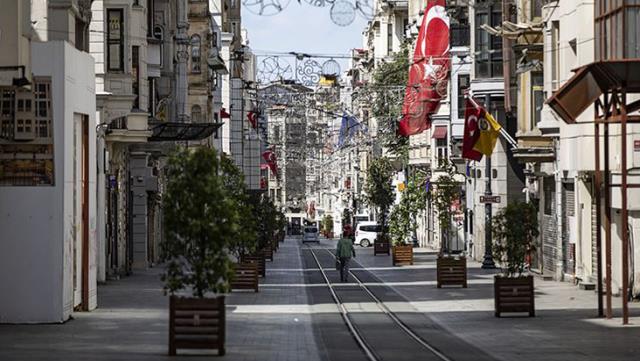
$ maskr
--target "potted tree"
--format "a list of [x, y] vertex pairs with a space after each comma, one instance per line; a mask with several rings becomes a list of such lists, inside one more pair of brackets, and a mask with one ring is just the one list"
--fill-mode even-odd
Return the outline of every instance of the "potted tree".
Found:
[[328, 214], [323, 217], [322, 223], [323, 227], [323, 230], [325, 237], [330, 239], [333, 238], [333, 218], [332, 216]]
[[244, 176], [233, 160], [223, 155], [220, 160], [221, 170], [223, 185], [236, 206], [236, 210], [242, 222], [242, 226], [238, 227], [233, 230], [228, 247], [230, 252], [235, 256], [236, 262], [234, 266], [234, 274], [230, 284], [232, 290], [252, 290], [258, 293], [259, 262], [248, 262], [246, 258], [256, 254], [258, 245], [257, 238], [257, 226], [254, 215], [254, 204], [244, 181]]
[[389, 218], [389, 231], [393, 242], [392, 255], [392, 261], [393, 265], [400, 265], [413, 264], [413, 245], [408, 242], [411, 236], [417, 228], [417, 224], [414, 220], [418, 213], [426, 208], [427, 192], [424, 186], [426, 182], [426, 177], [422, 174], [417, 174], [408, 179], [407, 186], [403, 191], [399, 204], [393, 208]]
[[379, 222], [381, 226], [381, 232], [374, 242], [374, 255], [381, 254], [390, 254], [390, 244], [388, 235], [387, 220], [389, 209], [395, 200], [395, 196], [391, 180], [394, 174], [394, 170], [390, 160], [384, 156], [373, 160], [370, 165], [367, 171], [367, 177], [364, 189], [365, 193], [365, 198], [368, 204], [376, 208]]
[[512, 202], [495, 215], [492, 222], [492, 229], [494, 237], [493, 253], [494, 259], [501, 265], [501, 273], [495, 276], [494, 283], [495, 316], [499, 317], [503, 312], [527, 312], [531, 318], [535, 315], [533, 275], [524, 274], [526, 267], [526, 257], [530, 249], [535, 247], [534, 243], [539, 234], [539, 228], [536, 207], [530, 203]]
[[457, 285], [467, 288], [467, 276], [466, 257], [462, 254], [452, 254], [449, 247], [451, 234], [453, 229], [452, 224], [453, 215], [457, 210], [453, 208], [455, 203], [460, 201], [461, 196], [460, 183], [456, 178], [456, 170], [455, 165], [444, 159], [439, 166], [440, 171], [436, 180], [432, 200], [437, 212], [438, 223], [440, 228], [441, 240], [436, 266], [437, 280], [437, 287], [440, 288], [444, 285]]
[[180, 149], [170, 156], [167, 167], [167, 181], [163, 201], [165, 238], [162, 244], [163, 257], [166, 267], [163, 277], [165, 293], [170, 294], [169, 355], [175, 355], [177, 349], [190, 348], [200, 348], [217, 349], [222, 356], [225, 352], [225, 294], [229, 289], [229, 280], [234, 272], [228, 253], [228, 246], [242, 223], [234, 201], [225, 189], [220, 168], [220, 162], [215, 150], [202, 147], [194, 149]]

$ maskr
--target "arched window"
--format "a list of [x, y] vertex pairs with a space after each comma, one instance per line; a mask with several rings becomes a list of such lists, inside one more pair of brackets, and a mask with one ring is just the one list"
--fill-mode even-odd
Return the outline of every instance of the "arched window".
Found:
[[191, 69], [192, 73], [201, 73], [201, 39], [199, 35], [196, 34], [191, 37]]
[[201, 107], [198, 105], [193, 105], [191, 109], [191, 119], [193, 123], [201, 123], [202, 121], [202, 114]]

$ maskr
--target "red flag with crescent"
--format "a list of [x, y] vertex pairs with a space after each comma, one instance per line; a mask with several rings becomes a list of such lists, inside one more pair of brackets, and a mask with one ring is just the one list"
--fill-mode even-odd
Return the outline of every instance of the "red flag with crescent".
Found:
[[437, 112], [442, 98], [446, 96], [447, 92], [450, 67], [449, 50], [449, 19], [445, 7], [445, 0], [428, 0], [417, 39], [411, 66], [409, 70], [408, 82], [406, 87], [401, 119], [398, 128], [400, 135], [407, 136], [418, 134], [431, 127], [431, 115]]
[[484, 116], [484, 109], [478, 107], [467, 97], [465, 101], [465, 119], [463, 140], [462, 153], [462, 157], [471, 160], [480, 161], [483, 155], [483, 154], [474, 149], [474, 147], [480, 136], [480, 129], [478, 125], [478, 120]]
[[253, 129], [256, 129], [257, 127], [258, 121], [257, 123], [258, 114], [252, 111], [248, 111], [250, 112], [247, 112], [247, 118], [251, 125]]
[[263, 158], [266, 162], [273, 174], [273, 175], [277, 177], [278, 173], [277, 164], [276, 154], [272, 150], [268, 149], [261, 154]]

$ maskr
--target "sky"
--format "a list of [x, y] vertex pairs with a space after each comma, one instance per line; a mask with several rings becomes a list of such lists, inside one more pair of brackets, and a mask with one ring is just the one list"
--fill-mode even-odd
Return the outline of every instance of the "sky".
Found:
[[[288, 6], [281, 12], [272, 16], [262, 16], [254, 14], [244, 4], [242, 10], [242, 26], [248, 30], [249, 45], [257, 55], [275, 51], [280, 52], [303, 52], [317, 54], [348, 54], [352, 48], [362, 48], [362, 34], [367, 22], [363, 17], [358, 14], [352, 24], [344, 27], [334, 24], [330, 16], [330, 6], [322, 7], [315, 7], [302, 0], [300, 4], [295, 0], [291, 0]], [[256, 0], [245, 0], [244, 3], [258, 2]], [[343, 70], [346, 63], [340, 60]], [[266, 2], [273, 0], [262, 0]]]

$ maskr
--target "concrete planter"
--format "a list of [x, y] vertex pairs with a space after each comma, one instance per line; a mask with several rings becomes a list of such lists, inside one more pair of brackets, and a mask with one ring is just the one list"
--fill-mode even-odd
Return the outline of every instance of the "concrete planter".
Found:
[[441, 288], [442, 286], [457, 285], [467, 289], [467, 263], [465, 257], [461, 257], [439, 256], [437, 260], [437, 288]]
[[225, 355], [225, 335], [226, 321], [225, 296], [219, 296], [215, 298], [191, 298], [171, 296], [170, 301], [169, 355], [175, 356], [177, 349], [217, 349], [220, 356]]
[[500, 317], [502, 313], [528, 313], [530, 318], [535, 316], [534, 289], [534, 285], [533, 276], [507, 277], [496, 275], [494, 278], [494, 290], [495, 312], [495, 317]]

